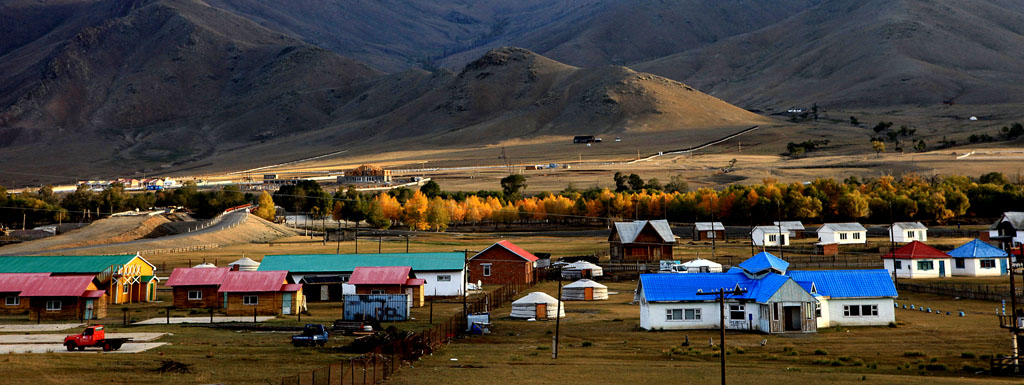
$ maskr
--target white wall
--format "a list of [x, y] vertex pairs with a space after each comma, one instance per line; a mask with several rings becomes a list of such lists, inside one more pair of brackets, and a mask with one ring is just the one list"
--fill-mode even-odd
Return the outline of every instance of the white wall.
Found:
[[[819, 239], [823, 243], [854, 244], [862, 244], [866, 243], [866, 231], [844, 231], [840, 232], [824, 231], [825, 230], [818, 232]], [[840, 239], [840, 233], [847, 234], [846, 239]], [[859, 234], [859, 239], [854, 238], [855, 233]]]
[[[698, 329], [719, 329], [720, 313], [720, 305], [716, 302], [663, 303], [649, 303], [642, 299], [640, 308], [641, 328], [648, 330], [675, 330]], [[745, 318], [741, 320], [733, 320], [729, 318], [730, 313], [729, 308], [730, 303], [726, 301], [726, 329], [750, 330], [750, 323], [746, 321], [749, 315], [753, 316], [753, 323], [755, 330], [760, 322], [760, 304], [752, 303], [745, 303], [744, 314]], [[701, 309], [701, 321], [666, 321], [666, 309]]]
[[[819, 299], [823, 302], [828, 302], [827, 306], [829, 322], [828, 326], [856, 326], [887, 325], [891, 322], [895, 322], [895, 315], [894, 300], [891, 298], [867, 298], [863, 299]], [[878, 305], [878, 316], [866, 316], [848, 317], [844, 315], [844, 305]], [[826, 306], [822, 306], [823, 319], [826, 311]], [[819, 328], [822, 324], [819, 320]]]
[[[454, 271], [444, 271], [414, 272], [416, 278], [425, 279], [424, 292], [425, 296], [458, 296], [462, 295], [463, 281], [463, 271], [458, 270]], [[440, 282], [436, 279], [438, 275], [450, 275], [452, 280], [445, 282]]]
[[778, 240], [781, 237], [783, 247], [789, 245], [789, 233], [785, 231], [781, 234], [776, 231], [767, 233], [760, 229], [755, 229], [752, 233], [752, 240], [754, 245], [759, 246], [778, 246], [778, 241], [772, 241], [768, 240], [768, 236], [772, 234], [776, 235]]
[[[927, 229], [915, 229], [911, 230], [905, 229], [899, 226], [896, 226], [893, 236], [894, 242], [907, 243], [917, 240], [917, 241], [926, 242], [927, 240]], [[908, 236], [908, 232], [912, 232], [914, 233], [913, 236]]]
[[[907, 278], [911, 279], [922, 278], [939, 278], [939, 261], [945, 261], [945, 276], [951, 276], [953, 271], [952, 259], [947, 258], [945, 259], [899, 259], [902, 263], [902, 267], [897, 273], [897, 278]], [[933, 261], [933, 269], [929, 270], [919, 270], [917, 264], [918, 261]], [[894, 266], [894, 259], [883, 259], [883, 267], [891, 273]]]
[[820, 297], [816, 297], [818, 305], [820, 306], [820, 310], [821, 316], [817, 318], [817, 326], [818, 330], [825, 328], [830, 326], [831, 315], [830, 312], [829, 301], [826, 299]]
[[[964, 269], [959, 269], [955, 268], [955, 263], [958, 258], [953, 258], [952, 263], [954, 264], [953, 275], [960, 276], [997, 276], [1002, 275], [1001, 263], [1000, 260], [1004, 260], [1007, 258], [963, 258], [964, 262]], [[981, 268], [981, 259], [992, 259], [995, 263], [994, 267], [990, 268]]]

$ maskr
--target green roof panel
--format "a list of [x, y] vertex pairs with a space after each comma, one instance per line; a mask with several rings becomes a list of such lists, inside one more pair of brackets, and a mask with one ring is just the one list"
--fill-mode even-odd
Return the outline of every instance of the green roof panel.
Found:
[[0, 273], [99, 273], [114, 265], [122, 265], [126, 264], [136, 257], [135, 253], [130, 255], [71, 256], [0, 256]]
[[356, 267], [365, 266], [369, 267], [374, 266], [388, 267], [393, 266], [410, 266], [413, 271], [450, 271], [463, 269], [465, 257], [464, 253], [456, 252], [440, 252], [436, 253], [394, 253], [372, 254], [314, 254], [292, 255], [268, 255], [264, 257], [257, 271], [265, 271], [284, 270], [293, 273], [350, 272]]

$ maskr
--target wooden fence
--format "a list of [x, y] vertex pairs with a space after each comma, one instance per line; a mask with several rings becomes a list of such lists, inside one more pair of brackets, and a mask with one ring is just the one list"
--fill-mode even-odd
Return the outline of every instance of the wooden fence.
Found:
[[[387, 380], [406, 362], [414, 360], [425, 355], [431, 354], [433, 350], [468, 331], [467, 313], [460, 310], [457, 314], [427, 330], [385, 344], [362, 356], [341, 361], [312, 371], [284, 377], [280, 381], [280, 385], [357, 385], [377, 384]], [[533, 284], [514, 283], [507, 284], [492, 292], [478, 296], [467, 302], [466, 311], [470, 314], [488, 311], [511, 302], [524, 290], [529, 288]]]
[[[1000, 301], [1010, 299], [1010, 291], [1008, 287], [993, 285], [980, 285], [945, 283], [927, 283], [907, 282], [902, 278], [897, 285], [897, 289], [920, 293], [934, 294], [938, 295], [988, 301]], [[1017, 301], [1024, 301], [1024, 293], [1022, 293], [1022, 289], [1018, 288], [1017, 297]]]

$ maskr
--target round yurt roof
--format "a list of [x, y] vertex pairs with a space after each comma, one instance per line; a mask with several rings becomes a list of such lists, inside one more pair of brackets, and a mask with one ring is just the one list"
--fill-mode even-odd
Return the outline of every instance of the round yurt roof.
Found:
[[704, 266], [717, 267], [721, 268], [721, 264], [708, 260], [700, 258], [695, 259], [682, 264], [683, 266], [688, 267], [699, 267]]
[[512, 303], [514, 305], [531, 305], [541, 303], [545, 303], [555, 305], [557, 305], [558, 300], [551, 296], [545, 293], [541, 292], [532, 292], [527, 295], [517, 300]]
[[568, 265], [567, 268], [572, 269], [600, 269], [600, 266], [586, 261], [578, 261]]
[[242, 257], [242, 258], [233, 262], [229, 263], [229, 265], [251, 266], [256, 266], [260, 265], [260, 263], [254, 260], [247, 257]]
[[197, 265], [193, 266], [193, 268], [216, 268], [217, 266], [211, 263], [204, 263]]
[[607, 288], [606, 286], [592, 280], [588, 279], [581, 279], [574, 282], [564, 286], [564, 288], [584, 288], [588, 287], [599, 288]]

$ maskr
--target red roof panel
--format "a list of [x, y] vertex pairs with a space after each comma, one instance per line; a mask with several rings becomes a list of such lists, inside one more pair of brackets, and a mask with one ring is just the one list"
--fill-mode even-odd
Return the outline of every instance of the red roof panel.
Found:
[[80, 297], [86, 292], [94, 277], [93, 275], [81, 275], [79, 276], [47, 276], [34, 278], [28, 286], [21, 292], [20, 296], [27, 297]]
[[[895, 250], [895, 255], [896, 259], [937, 259], [950, 258], [950, 256], [945, 253], [923, 243], [919, 241], [914, 241]], [[881, 258], [886, 259], [893, 259], [894, 257], [892, 251]]]
[[425, 284], [425, 279], [421, 279], [409, 278], [405, 283], [406, 286], [420, 286]]
[[286, 271], [229, 271], [225, 276], [218, 291], [221, 292], [275, 292], [280, 291], [285, 282], [288, 272]]
[[411, 271], [411, 267], [407, 266], [377, 267], [361, 267], [355, 268], [347, 283], [355, 285], [366, 284], [391, 285], [404, 285], [409, 278]]
[[487, 248], [482, 251], [472, 258], [474, 258], [483, 254], [488, 250], [496, 246], [500, 246], [511, 252], [516, 255], [530, 262], [538, 261], [536, 260], [540, 259], [533, 254], [514, 244], [507, 240], [502, 240]]
[[0, 292], [11, 293], [20, 292], [26, 288], [32, 280], [36, 278], [49, 276], [49, 273], [0, 273]]
[[89, 298], [99, 298], [105, 295], [105, 290], [87, 290], [82, 296], [82, 297]]
[[226, 267], [218, 268], [178, 268], [174, 269], [171, 275], [168, 279], [165, 285], [170, 287], [177, 286], [199, 286], [220, 285], [223, 281], [230, 268]]
[[282, 286], [280, 291], [285, 292], [294, 292], [299, 291], [301, 290], [303, 285], [301, 284], [286, 284]]

